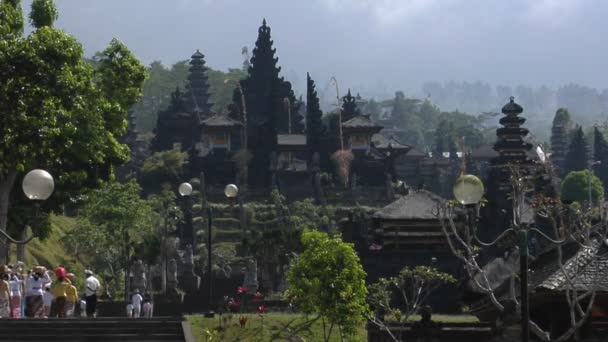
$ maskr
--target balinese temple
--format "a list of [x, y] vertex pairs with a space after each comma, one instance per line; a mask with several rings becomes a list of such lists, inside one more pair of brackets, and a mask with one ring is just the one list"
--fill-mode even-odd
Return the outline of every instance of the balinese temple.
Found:
[[345, 148], [352, 151], [354, 158], [351, 167], [351, 185], [355, 186], [362, 185], [375, 185], [377, 186], [385, 184], [385, 176], [386, 167], [384, 161], [384, 154], [373, 147], [372, 138], [375, 134], [379, 133], [382, 127], [375, 124], [370, 120], [369, 116], [359, 114], [341, 123], [344, 140], [343, 143]]
[[242, 123], [231, 118], [224, 114], [216, 114], [202, 121], [201, 126], [201, 139], [196, 145], [190, 160], [190, 165], [193, 175], [199, 170], [213, 170], [213, 172], [206, 172], [206, 181], [210, 183], [218, 183], [218, 184], [234, 182], [236, 171], [235, 163], [232, 159], [233, 153], [240, 148], [240, 138], [243, 127]]
[[372, 146], [372, 135], [379, 133], [382, 129], [382, 127], [377, 125], [372, 122], [369, 116], [358, 115], [342, 123], [342, 128], [344, 139], [344, 146], [352, 150], [355, 155], [355, 157], [367, 154]]
[[209, 86], [207, 73], [208, 69], [205, 65], [204, 56], [198, 49], [191, 57], [189, 72], [187, 79], [186, 90], [184, 97], [188, 111], [195, 113], [197, 112], [203, 118], [208, 117], [211, 112], [212, 103], [210, 101]]
[[531, 161], [528, 157], [528, 153], [532, 148], [532, 144], [524, 140], [529, 132], [526, 128], [521, 127], [527, 119], [517, 116], [523, 112], [523, 108], [518, 104], [514, 102], [514, 98], [511, 97], [510, 102], [503, 106], [502, 111], [505, 116], [498, 121], [503, 127], [496, 129], [497, 141], [494, 145], [494, 150], [498, 152], [498, 156], [492, 160], [492, 165], [497, 168], [505, 169], [506, 166], [515, 164], [523, 166], [530, 165]]
[[[463, 268], [457, 258], [453, 256], [449, 248], [437, 216], [437, 207], [447, 204], [445, 199], [429, 191], [408, 189], [404, 195], [399, 197], [391, 203], [372, 214], [367, 230], [357, 229], [358, 220], [354, 219], [343, 225], [345, 231], [350, 230], [350, 234], [344, 234], [346, 239], [350, 238], [354, 242], [363, 265], [368, 275], [368, 280], [372, 282], [381, 277], [387, 277], [397, 274], [406, 265], [413, 267], [421, 265], [435, 267], [441, 271], [452, 274], [457, 277], [463, 274]], [[432, 297], [430, 305], [437, 310], [450, 310], [449, 304], [441, 298], [459, 296], [458, 290], [454, 287], [443, 287], [439, 291], [442, 295]]]
[[408, 193], [372, 215], [372, 231], [374, 242], [382, 247], [385, 252], [392, 250], [406, 250], [412, 252], [445, 252], [446, 240], [436, 213], [438, 206], [445, 204], [446, 200], [427, 190], [409, 190]]
[[522, 174], [529, 174], [533, 171], [534, 161], [531, 157], [533, 144], [525, 140], [529, 132], [524, 126], [525, 118], [518, 116], [523, 112], [523, 108], [511, 97], [509, 103], [503, 106], [502, 111], [504, 115], [498, 122], [503, 126], [496, 130], [497, 138], [494, 149], [499, 155], [490, 160], [490, 168], [487, 178], [483, 179], [487, 189], [486, 196], [490, 205], [483, 208], [482, 213], [481, 225], [488, 227], [481, 232], [483, 238], [495, 237], [510, 226], [512, 221], [512, 203], [510, 195], [512, 191], [511, 181], [512, 167], [517, 167]]
[[277, 134], [277, 140], [278, 160], [277, 169], [278, 171], [293, 172], [307, 172], [307, 154], [308, 150], [307, 143], [307, 138], [305, 134]]
[[158, 113], [157, 125], [155, 131], [155, 136], [151, 147], [153, 151], [159, 151], [171, 149], [176, 146], [180, 146], [181, 150], [191, 152], [195, 144], [201, 140], [201, 127], [202, 121], [212, 116], [208, 90], [209, 88], [207, 74], [207, 67], [205, 67], [204, 55], [197, 50], [192, 56], [186, 86], [186, 91], [182, 92], [178, 86], [171, 96], [171, 101], [167, 109]]
[[[309, 166], [307, 162], [308, 150], [306, 134], [277, 134], [277, 161], [276, 170], [272, 170], [275, 174], [276, 182], [283, 195], [290, 199], [296, 198], [311, 197], [312, 191]], [[304, 189], [303, 187], [298, 185], [304, 185]]]
[[412, 146], [405, 144], [400, 142], [392, 136], [387, 139], [378, 134], [373, 137], [373, 147], [384, 155], [385, 159], [385, 164], [387, 168], [386, 172], [389, 173], [393, 182], [397, 181], [399, 179], [396, 168], [396, 162], [398, 158], [407, 154], [412, 148]]

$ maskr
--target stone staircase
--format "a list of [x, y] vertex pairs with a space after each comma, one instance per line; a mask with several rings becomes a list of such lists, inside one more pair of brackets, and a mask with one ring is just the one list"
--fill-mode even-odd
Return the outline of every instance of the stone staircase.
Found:
[[122, 317], [109, 317], [105, 318], [88, 319], [80, 318], [54, 319], [0, 319], [0, 341], [10, 341], [14, 342], [29, 341], [37, 341], [94, 342], [98, 341], [109, 342], [115, 341], [170, 342], [184, 342], [186, 339], [181, 317], [157, 317], [149, 319], [130, 319]]

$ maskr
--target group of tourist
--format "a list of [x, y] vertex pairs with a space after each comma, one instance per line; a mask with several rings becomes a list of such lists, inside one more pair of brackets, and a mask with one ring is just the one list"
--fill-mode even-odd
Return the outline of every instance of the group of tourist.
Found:
[[131, 302], [127, 304], [126, 310], [127, 312], [127, 317], [132, 318], [138, 318], [140, 317], [151, 318], [153, 314], [153, 306], [150, 295], [147, 293], [142, 297], [140, 293], [139, 289], [135, 289], [131, 297]]
[[74, 317], [79, 308], [80, 316], [95, 317], [96, 313], [97, 293], [100, 288], [100, 283], [90, 270], [85, 270], [86, 282], [83, 300], [79, 299], [78, 292], [74, 282], [76, 276], [72, 273], [68, 273], [64, 267], [57, 267], [54, 272], [55, 277], [54, 281], [45, 267], [37, 266], [26, 272], [22, 263], [18, 263], [15, 268], [11, 265], [0, 266], [0, 318], [15, 318], [30, 317], [34, 318], [59, 317]]

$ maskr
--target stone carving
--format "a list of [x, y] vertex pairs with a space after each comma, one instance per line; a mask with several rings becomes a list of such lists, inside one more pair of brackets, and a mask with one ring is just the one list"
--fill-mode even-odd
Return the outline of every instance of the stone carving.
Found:
[[258, 277], [257, 270], [257, 262], [250, 258], [247, 262], [243, 284], [244, 287], [248, 288], [248, 293], [254, 293], [257, 291], [259, 284], [257, 277]]
[[200, 277], [197, 276], [194, 271], [194, 260], [193, 249], [191, 244], [187, 244], [184, 251], [183, 256], [183, 267], [182, 284], [181, 288], [189, 294], [197, 293], [196, 292], [200, 286]]
[[142, 260], [137, 260], [133, 266], [132, 270], [133, 278], [131, 285], [131, 289], [134, 290], [138, 289], [142, 293], [146, 292], [147, 286], [147, 280], [145, 266]]
[[194, 263], [193, 249], [191, 244], [187, 244], [185, 248], [185, 251], [183, 255], [183, 259], [184, 265], [193, 265]]
[[175, 290], [176, 289], [178, 284], [177, 275], [177, 262], [175, 259], [171, 259], [168, 263], [167, 268], [167, 289], [171, 290]]

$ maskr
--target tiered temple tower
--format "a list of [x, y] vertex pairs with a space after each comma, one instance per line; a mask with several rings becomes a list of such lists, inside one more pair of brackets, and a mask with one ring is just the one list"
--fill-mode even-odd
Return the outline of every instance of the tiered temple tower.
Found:
[[487, 227], [482, 234], [483, 239], [495, 236], [510, 226], [512, 219], [512, 203], [510, 197], [512, 190], [510, 179], [513, 167], [518, 167], [520, 173], [529, 174], [532, 170], [533, 162], [529, 157], [529, 153], [533, 146], [524, 140], [529, 132], [526, 128], [521, 127], [525, 121], [525, 118], [518, 116], [523, 112], [523, 108], [511, 97], [509, 102], [501, 109], [504, 116], [498, 122], [503, 126], [496, 130], [497, 140], [493, 148], [499, 154], [490, 161], [491, 169], [485, 182], [487, 189], [488, 206], [484, 208], [482, 216], [482, 224]]
[[204, 56], [198, 49], [191, 57], [189, 72], [186, 87], [187, 90], [184, 99], [186, 103], [188, 112], [195, 113], [199, 113], [202, 120], [210, 116], [212, 104], [209, 100], [210, 99], [208, 78], [207, 73], [208, 69], [205, 65]]
[[492, 164], [497, 167], [502, 168], [510, 164], [516, 164], [523, 165], [531, 163], [526, 154], [532, 149], [532, 144], [523, 140], [530, 133], [526, 128], [520, 127], [527, 119], [517, 116], [523, 112], [523, 108], [518, 104], [514, 102], [514, 98], [510, 97], [510, 102], [503, 106], [502, 111], [505, 116], [498, 121], [503, 127], [496, 129], [497, 141], [494, 145], [494, 149], [499, 153], [499, 156], [493, 159]]

